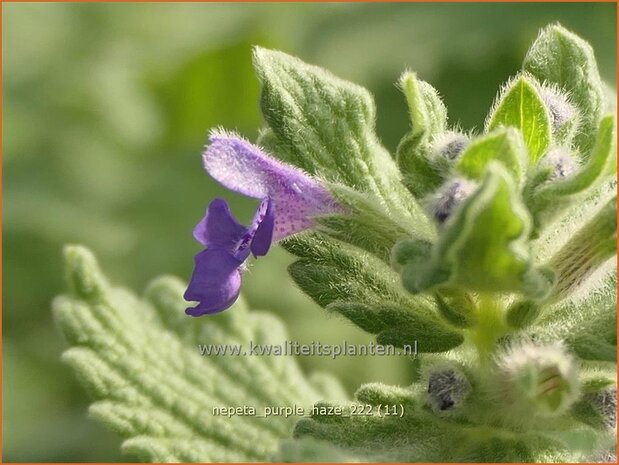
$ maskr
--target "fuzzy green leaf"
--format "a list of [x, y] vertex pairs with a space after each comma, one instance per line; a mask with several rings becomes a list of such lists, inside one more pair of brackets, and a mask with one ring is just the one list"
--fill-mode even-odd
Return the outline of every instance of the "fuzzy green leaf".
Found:
[[110, 286], [102, 275], [91, 253], [80, 247], [68, 247], [66, 251], [67, 271], [71, 294], [56, 298], [53, 305], [55, 319], [71, 346], [62, 356], [96, 400], [90, 408], [90, 415], [124, 436], [123, 450], [143, 460], [155, 462], [264, 461], [271, 457], [281, 439], [289, 437], [295, 418], [274, 417], [266, 419], [253, 416], [215, 416], [213, 407], [255, 407], [259, 411], [266, 406], [309, 405], [330, 392], [341, 398], [341, 389], [323, 376], [315, 387], [303, 375], [294, 360], [288, 357], [201, 355], [198, 344], [240, 344], [246, 350], [250, 340], [257, 344], [282, 343], [286, 338], [285, 330], [276, 318], [268, 314], [249, 312], [241, 300], [224, 313], [200, 321], [184, 315], [183, 283], [172, 277], [157, 278], [147, 289], [144, 300], [139, 299], [128, 291]]
[[546, 107], [534, 85], [524, 75], [509, 84], [497, 102], [494, 109], [487, 122], [487, 130], [491, 131], [501, 126], [517, 128], [522, 134], [529, 154], [531, 165], [535, 164], [546, 150], [551, 141], [551, 127], [550, 116]]
[[293, 57], [280, 52], [257, 48], [254, 52], [254, 65], [262, 84], [261, 106], [264, 117], [278, 140], [287, 150], [287, 154], [295, 164], [310, 173], [322, 176], [329, 180], [374, 191], [378, 190], [374, 177], [382, 175], [374, 171], [381, 157], [386, 158], [386, 153], [378, 145], [373, 133], [375, 114], [374, 104], [369, 93], [361, 87], [337, 78], [321, 68], [309, 65]]
[[545, 263], [560, 250], [576, 231], [587, 223], [595, 214], [599, 210], [600, 206], [605, 204], [617, 194], [617, 182], [612, 177], [608, 177], [591, 189], [579, 196], [578, 201], [566, 206], [557, 215], [557, 219], [551, 223], [551, 227], [542, 228], [539, 232], [539, 236], [532, 242], [534, 253], [539, 263]]
[[467, 199], [440, 237], [440, 241], [434, 246], [430, 260], [425, 260], [421, 257], [412, 257], [402, 270], [403, 285], [414, 293], [438, 286], [450, 286], [463, 287], [478, 291], [513, 291], [522, 292], [534, 298], [541, 298], [550, 291], [550, 283], [547, 275], [533, 268], [528, 239], [531, 223], [512, 178], [502, 165], [494, 162], [488, 166], [487, 174], [478, 190]]
[[588, 43], [576, 35], [556, 23], [543, 29], [538, 37], [527, 53], [523, 63], [523, 69], [530, 73], [541, 82], [556, 84], [561, 89], [569, 94], [580, 113], [580, 126], [575, 137], [576, 144], [582, 153], [587, 154], [595, 141], [595, 132], [604, 107], [604, 92], [593, 51]]
[[526, 191], [527, 204], [533, 215], [537, 227], [542, 227], [551, 222], [557, 215], [562, 210], [577, 199], [577, 196], [583, 194], [602, 182], [608, 176], [613, 174], [613, 168], [616, 163], [616, 124], [614, 115], [608, 115], [601, 120], [597, 134], [596, 143], [588, 157], [586, 164], [575, 174], [564, 179], [553, 182], [544, 183], [537, 187]]
[[614, 370], [617, 357], [617, 334], [616, 267], [611, 272], [604, 280], [588, 289], [586, 293], [577, 295], [547, 308], [536, 326], [530, 330], [530, 336], [536, 339], [548, 341], [564, 340], [569, 348], [582, 359], [596, 361], [613, 362], [608, 366]]
[[429, 84], [417, 78], [415, 73], [407, 72], [402, 75], [398, 83], [406, 98], [411, 124], [411, 131], [401, 140], [396, 153], [396, 160], [403, 177], [403, 182], [415, 197], [419, 198], [440, 184], [448, 167], [446, 159], [431, 157], [429, 145], [433, 137], [447, 130], [447, 111], [437, 91]]
[[501, 128], [474, 140], [470, 144], [464, 151], [459, 158], [455, 166], [456, 170], [464, 175], [473, 179], [479, 179], [483, 178], [487, 167], [490, 162], [494, 160], [502, 163], [507, 170], [518, 180], [522, 180], [526, 172], [528, 163], [525, 149], [521, 133], [513, 129], [507, 128]]
[[548, 186], [546, 190], [540, 192], [541, 195], [556, 196], [574, 195], [590, 187], [604, 175], [612, 172], [612, 165], [615, 165], [616, 155], [615, 148], [616, 136], [616, 123], [614, 115], [608, 115], [601, 120], [597, 134], [596, 143], [588, 158], [588, 162], [576, 175], [561, 182]]
[[374, 130], [375, 120], [375, 109], [372, 97], [364, 88], [338, 78], [318, 67], [310, 65], [283, 53], [256, 48], [254, 54], [254, 65], [262, 83], [261, 108], [271, 132], [262, 136], [262, 141], [270, 142], [276, 155], [308, 172], [336, 184], [341, 184], [376, 197], [377, 201], [384, 204], [387, 213], [406, 221], [413, 236], [431, 234], [432, 226], [421, 208], [402, 183], [401, 176], [391, 156], [378, 140]]
[[570, 240], [550, 259], [548, 266], [553, 269], [557, 277], [557, 283], [551, 298], [556, 300], [560, 300], [577, 289], [601, 266], [610, 258], [616, 255], [617, 247], [617, 197], [615, 196], [608, 201], [587, 224], [574, 234]]
[[[455, 418], [441, 418], [433, 415], [426, 405], [424, 389], [419, 385], [403, 388], [376, 383], [362, 386], [355, 395], [357, 403], [337, 404], [320, 402], [316, 406], [311, 418], [299, 420], [294, 432], [296, 440], [285, 443], [277, 457], [284, 461], [311, 461], [319, 450], [321, 460], [330, 462], [336, 460], [370, 462], [555, 462], [579, 460], [580, 451], [570, 450], [568, 441], [545, 434], [540, 430], [515, 432], [459, 421]], [[342, 414], [328, 414], [330, 407], [341, 409]], [[578, 432], [590, 436], [591, 430], [583, 426]]]
[[421, 239], [429, 240], [435, 236], [434, 228], [412, 229], [406, 218], [392, 215], [376, 197], [367, 195], [341, 185], [331, 185], [331, 191], [336, 198], [346, 209], [346, 213], [320, 216], [316, 220], [321, 226], [321, 231], [336, 239], [353, 245], [367, 251], [389, 264], [390, 261], [391, 250], [397, 242], [412, 235]]
[[465, 293], [455, 294], [447, 298], [439, 293], [434, 296], [441, 315], [448, 322], [457, 327], [471, 327], [476, 323], [476, 319], [474, 312], [476, 309], [476, 305], [470, 294]]
[[403, 175], [403, 182], [407, 189], [417, 198], [421, 198], [434, 189], [438, 188], [448, 174], [449, 166], [447, 160], [432, 156], [430, 147], [422, 134], [408, 134], [401, 140], [396, 152], [396, 158], [399, 168]]
[[457, 331], [450, 328], [439, 319], [434, 302], [430, 298], [408, 295], [400, 285], [398, 275], [385, 264], [369, 254], [319, 234], [302, 234], [286, 240], [283, 245], [290, 252], [301, 258], [289, 267], [290, 274], [299, 287], [320, 305], [330, 311], [339, 313], [370, 333], [376, 334], [380, 344], [399, 346], [418, 344], [418, 352], [436, 352], [448, 350], [461, 344], [464, 337]]
[[518, 301], [514, 303], [507, 309], [506, 316], [506, 321], [511, 328], [521, 329], [525, 328], [533, 324], [540, 314], [541, 310], [541, 306], [536, 302], [526, 300], [522, 301]]
[[422, 134], [427, 138], [445, 131], [447, 127], [447, 110], [438, 93], [431, 85], [424, 81], [418, 79], [415, 73], [409, 72], [405, 72], [401, 77], [398, 83], [406, 98], [411, 122], [411, 135], [418, 135]]

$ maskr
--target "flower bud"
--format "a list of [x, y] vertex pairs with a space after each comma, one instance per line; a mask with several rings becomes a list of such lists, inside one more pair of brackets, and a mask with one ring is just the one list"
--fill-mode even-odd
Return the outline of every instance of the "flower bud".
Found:
[[430, 372], [428, 377], [427, 398], [428, 403], [435, 412], [444, 412], [456, 409], [465, 399], [468, 395], [471, 389], [470, 384], [465, 375], [455, 368], [451, 367], [445, 367]]
[[541, 345], [535, 345], [531, 343], [513, 345], [497, 358], [498, 374], [498, 383], [501, 387], [503, 400], [517, 412], [526, 415], [554, 416], [564, 412], [577, 399], [579, 392], [575, 363], [571, 357], [560, 343]]
[[617, 463], [617, 459], [616, 450], [609, 450], [601, 453], [596, 457], [594, 458], [593, 463]]
[[432, 147], [435, 157], [448, 160], [456, 160], [469, 143], [469, 138], [465, 135], [461, 133], [450, 131], [438, 135], [432, 143]]
[[576, 171], [577, 163], [571, 155], [568, 149], [561, 147], [553, 147], [544, 156], [540, 162], [540, 167], [549, 171], [548, 180], [558, 180], [569, 176]]
[[566, 94], [556, 87], [554, 86], [541, 85], [538, 89], [540, 96], [546, 105], [550, 115], [553, 132], [558, 132], [568, 123], [575, 120], [577, 116], [577, 110], [570, 102]]
[[590, 402], [594, 409], [601, 415], [604, 420], [604, 424], [609, 428], [616, 428], [617, 424], [617, 391], [615, 386], [613, 388], [587, 394], [586, 397]]
[[437, 223], [442, 224], [448, 219], [459, 205], [474, 191], [476, 184], [464, 178], [457, 178], [446, 182], [434, 193], [430, 197], [426, 202], [427, 208]]

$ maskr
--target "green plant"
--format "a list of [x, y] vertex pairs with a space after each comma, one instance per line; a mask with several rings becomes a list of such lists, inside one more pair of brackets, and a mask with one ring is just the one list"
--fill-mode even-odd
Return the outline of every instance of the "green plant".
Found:
[[[411, 127], [392, 158], [374, 132], [375, 109], [368, 91], [282, 53], [256, 48], [254, 64], [262, 84], [261, 108], [267, 124], [258, 141], [264, 151], [230, 134], [215, 133], [204, 156], [207, 171], [227, 187], [263, 200], [250, 227], [239, 225], [222, 202], [213, 203], [195, 236], [207, 248], [196, 257], [196, 269], [186, 296], [201, 303], [187, 312], [195, 316], [226, 310], [238, 296], [244, 260], [265, 254], [274, 239], [299, 259], [288, 268], [295, 283], [320, 305], [375, 335], [379, 344], [403, 348], [414, 343], [420, 354], [412, 360], [417, 372], [409, 388], [372, 384], [361, 386], [350, 402], [332, 378], [307, 379], [290, 358], [201, 356], [197, 344], [285, 340], [280, 324], [268, 315], [247, 311], [240, 302], [221, 314], [196, 321], [183, 315], [182, 284], [170, 277], [154, 282], [142, 300], [106, 284], [89, 253], [77, 246], [66, 249], [71, 296], [56, 299], [55, 316], [72, 347], [64, 356], [99, 400], [90, 408], [95, 416], [127, 436], [124, 449], [150, 461], [412, 461], [549, 462], [608, 460], [614, 455], [616, 395], [616, 157], [616, 114], [600, 80], [591, 46], [557, 24], [544, 28], [524, 59], [523, 70], [500, 91], [481, 134], [466, 134], [448, 124], [447, 111], [435, 89], [409, 71], [398, 81], [409, 107]], [[265, 404], [302, 407], [312, 414], [295, 422], [293, 417], [262, 418], [240, 415], [225, 419], [211, 413], [218, 404], [259, 407]]]

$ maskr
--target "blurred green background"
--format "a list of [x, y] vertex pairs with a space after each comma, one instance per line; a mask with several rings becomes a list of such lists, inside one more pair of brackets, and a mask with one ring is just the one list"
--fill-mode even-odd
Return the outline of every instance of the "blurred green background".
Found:
[[[61, 246], [66, 243], [82, 243], [94, 249], [111, 280], [140, 291], [152, 277], [168, 272], [188, 278], [198, 247], [190, 233], [212, 196], [227, 197], [240, 217], [247, 221], [255, 204], [223, 190], [204, 174], [199, 157], [208, 129], [219, 124], [253, 138], [261, 124], [258, 106], [259, 88], [251, 67], [251, 45], [256, 44], [285, 51], [371, 89], [378, 104], [378, 133], [392, 151], [408, 126], [405, 102], [393, 84], [405, 67], [416, 71], [441, 91], [450, 111], [450, 119], [466, 128], [479, 128], [499, 86], [518, 69], [525, 52], [541, 26], [556, 20], [592, 42], [604, 79], [616, 82], [616, 6], [612, 4], [40, 4], [3, 4], [3, 272], [3, 461], [119, 461], [119, 438], [86, 418], [88, 401], [71, 372], [58, 360], [65, 344], [53, 326], [49, 301], [63, 289]], [[363, 342], [370, 338], [349, 323], [327, 315], [295, 289], [285, 271], [291, 258], [278, 249], [253, 264], [243, 286], [251, 306], [276, 312], [287, 322], [292, 338], [300, 341]], [[306, 370], [323, 369], [338, 373], [351, 393], [363, 381], [409, 384], [410, 368], [406, 359], [356, 358], [304, 358], [299, 360]]]

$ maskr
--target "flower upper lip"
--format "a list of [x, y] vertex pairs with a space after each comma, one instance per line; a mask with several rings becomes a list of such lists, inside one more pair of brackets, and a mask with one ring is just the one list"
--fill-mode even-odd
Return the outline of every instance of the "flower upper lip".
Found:
[[272, 199], [275, 216], [273, 240], [276, 241], [315, 226], [312, 217], [333, 212], [337, 208], [333, 197], [321, 182], [299, 169], [275, 159], [260, 148], [237, 136], [220, 131], [211, 133], [209, 144], [202, 157], [205, 169], [216, 180], [229, 189], [252, 198], [261, 199], [268, 197]]

